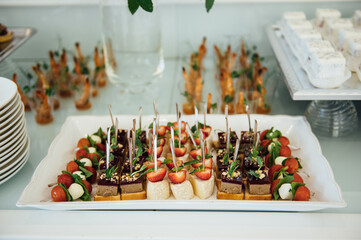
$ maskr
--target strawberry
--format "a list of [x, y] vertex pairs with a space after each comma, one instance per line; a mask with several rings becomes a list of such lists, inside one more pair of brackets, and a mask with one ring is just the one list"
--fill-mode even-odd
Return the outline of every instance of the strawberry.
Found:
[[273, 180], [273, 177], [274, 173], [278, 172], [285, 166], [279, 165], [274, 165], [270, 167], [268, 171], [268, 175], [271, 181]]
[[205, 138], [206, 138], [211, 134], [212, 128], [209, 126], [205, 126], [207, 127], [202, 128], [202, 132], [203, 132]]
[[159, 144], [156, 146], [162, 146], [162, 148], [165, 144], [165, 138], [160, 138], [159, 140], [158, 138]]
[[[147, 166], [146, 169], [153, 168], [154, 168], [155, 164], [154, 165], [154, 161], [147, 161], [142, 164]], [[159, 160], [157, 160], [157, 167], [160, 167], [161, 165], [161, 161]]]
[[[174, 168], [174, 164], [173, 161], [171, 162], [166, 164], [168, 168], [169, 170], [170, 168], [170, 170]], [[177, 167], [178, 167], [182, 165], [183, 165], [183, 161], [182, 160], [178, 160], [176, 161]]]
[[72, 177], [73, 176], [68, 175], [70, 174], [64, 173], [60, 175], [59, 175], [57, 179], [58, 184], [59, 183], [62, 183], [67, 187], [65, 188], [69, 188], [72, 183], [74, 183], [74, 181]]
[[148, 172], [147, 174], [146, 174], [149, 181], [154, 182], [162, 181], [166, 174], [167, 170], [164, 168], [158, 168], [157, 171]]
[[[181, 144], [185, 144], [187, 142], [188, 138], [188, 134], [186, 132], [182, 132], [181, 135]], [[175, 138], [174, 139], [179, 141], [179, 139], [178, 135], [173, 137]]]
[[106, 148], [104, 144], [98, 143], [100, 144], [96, 144], [97, 146], [97, 150], [105, 152], [106, 150]]
[[211, 178], [212, 174], [212, 169], [206, 168], [204, 170], [198, 171], [194, 173], [197, 177], [203, 180], [207, 180]]
[[174, 149], [176, 157], [181, 157], [185, 155], [187, 151], [187, 148], [185, 147], [181, 148], [176, 148]]
[[[212, 168], [213, 162], [213, 159], [211, 158], [207, 158], [209, 159], [205, 159], [205, 168], [213, 169]], [[203, 164], [201, 160], [200, 162], [193, 164], [192, 165], [193, 168], [196, 168], [202, 165]]]
[[79, 148], [83, 148], [85, 146], [91, 147], [89, 146], [91, 146], [89, 140], [86, 138], [82, 138], [80, 139], [79, 140], [77, 146]]
[[187, 171], [185, 170], [181, 170], [177, 172], [170, 172], [168, 173], [168, 177], [171, 182], [175, 184], [178, 184], [184, 182], [186, 178], [186, 175]]
[[[158, 146], [157, 149], [157, 157], [160, 157], [163, 151], [163, 146]], [[154, 153], [153, 148], [151, 152], [150, 149], [147, 149], [148, 154], [152, 156], [153, 156]]]
[[303, 179], [302, 178], [298, 173], [295, 173], [293, 174], [294, 180], [291, 181], [291, 184], [293, 182], [304, 183]]
[[296, 159], [292, 158], [289, 158], [284, 162], [284, 166], [288, 166], [288, 169], [286, 171], [290, 173], [296, 173], [299, 167], [298, 162]]
[[88, 153], [87, 156], [87, 158], [93, 161], [96, 159], [98, 161], [99, 161], [101, 157], [96, 153]]
[[[193, 159], [196, 159], [197, 156], [201, 156], [202, 153], [201, 148], [197, 148], [199, 149], [194, 149], [190, 151], [190, 154]], [[207, 154], [207, 148], [205, 145], [205, 154]]]
[[291, 156], [291, 151], [289, 147], [287, 146], [283, 146], [283, 144], [280, 148], [279, 156], [282, 156], [287, 157]]
[[294, 200], [297, 201], [309, 201], [310, 197], [310, 190], [305, 186], [299, 186], [296, 191], [295, 193]]
[[[185, 132], [186, 128], [186, 125], [184, 121], [181, 121], [181, 131], [184, 132]], [[173, 128], [175, 130], [179, 129], [178, 128], [178, 122], [173, 122], [172, 124], [174, 125]]]
[[[197, 145], [200, 145], [200, 138], [194, 138], [195, 141]], [[207, 138], [206, 137], [204, 132], [203, 135], [203, 139]]]
[[67, 171], [71, 173], [76, 172], [74, 171], [79, 171], [79, 167], [77, 163], [75, 161], [71, 161], [67, 164], [66, 169]]
[[270, 161], [269, 163], [270, 153], [268, 153], [265, 157], [265, 165], [268, 167], [270, 167]]
[[88, 154], [88, 152], [84, 149], [83, 148], [79, 149], [76, 153], [76, 159], [79, 160], [82, 158], [86, 158]]
[[166, 133], [167, 127], [162, 125], [163, 126], [159, 126], [158, 132], [158, 136], [160, 136], [160, 137], [165, 135]]
[[284, 136], [280, 136], [278, 139], [278, 140], [281, 144], [282, 146], [286, 146], [290, 144], [288, 143], [290, 143], [288, 138]]
[[264, 140], [267, 132], [270, 130], [268, 129], [266, 130], [264, 130], [260, 135], [260, 140]]

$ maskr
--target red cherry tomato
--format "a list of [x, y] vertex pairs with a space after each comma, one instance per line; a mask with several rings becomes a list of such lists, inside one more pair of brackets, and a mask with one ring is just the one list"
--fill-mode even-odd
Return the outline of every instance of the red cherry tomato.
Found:
[[65, 193], [63, 189], [58, 185], [54, 187], [51, 192], [51, 196], [54, 202], [62, 202], [67, 201], [67, 198]]
[[58, 184], [59, 183], [63, 183], [66, 187], [67, 188], [69, 188], [72, 183], [74, 183], [74, 181], [72, 177], [68, 174], [66, 173], [62, 173], [64, 174], [59, 175], [57, 179]]

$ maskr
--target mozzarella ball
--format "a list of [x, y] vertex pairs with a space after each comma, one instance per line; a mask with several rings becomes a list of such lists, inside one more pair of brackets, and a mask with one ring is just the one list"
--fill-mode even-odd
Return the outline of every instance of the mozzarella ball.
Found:
[[90, 154], [91, 153], [95, 153], [96, 152], [96, 148], [92, 147], [90, 147], [88, 149]]
[[96, 144], [101, 144], [101, 142], [102, 142], [100, 137], [96, 135], [92, 135], [91, 138]]
[[83, 172], [81, 171], [74, 171], [73, 174], [75, 174], [79, 176], [81, 176], [79, 177], [83, 180], [86, 180], [86, 178]]
[[73, 199], [74, 200], [78, 199], [79, 198], [84, 194], [84, 190], [83, 190], [82, 186], [76, 183], [72, 183], [68, 189], [69, 192]]
[[92, 167], [92, 161], [90, 159], [86, 158], [82, 158], [81, 160], [80, 158], [80, 162], [84, 163], [84, 167], [87, 166]]
[[275, 146], [275, 142], [274, 144], [273, 142], [269, 144], [268, 147], [268, 152], [271, 152], [272, 148]]
[[275, 164], [280, 165], [282, 165], [282, 163], [286, 158], [287, 160], [287, 157], [281, 156], [277, 157], [275, 160]]
[[273, 138], [272, 141], [274, 142], [278, 141], [278, 138]]
[[292, 188], [290, 183], [285, 183], [284, 185], [283, 183], [279, 189], [279, 193], [280, 197], [284, 200], [292, 200], [292, 194], [291, 190]]

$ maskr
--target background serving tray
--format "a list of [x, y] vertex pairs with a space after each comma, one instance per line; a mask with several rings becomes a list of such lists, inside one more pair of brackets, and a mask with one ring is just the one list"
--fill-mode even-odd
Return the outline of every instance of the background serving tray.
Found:
[[332, 89], [323, 89], [312, 86], [306, 73], [302, 68], [298, 60], [294, 55], [282, 34], [279, 27], [277, 25], [267, 26], [267, 34], [273, 50], [282, 70], [287, 87], [293, 100], [361, 100], [361, 81], [358, 80], [357, 74], [353, 73], [350, 79], [345, 82], [341, 87]]
[[[46, 156], [39, 164], [30, 182], [25, 189], [17, 203], [17, 207], [32, 207], [53, 210], [109, 209], [124, 210], [158, 210], [162, 209], [175, 210], [246, 210], [269, 211], [308, 211], [329, 208], [337, 208], [346, 206], [339, 187], [335, 181], [331, 167], [322, 154], [320, 146], [309, 125], [305, 118], [280, 115], [273, 116], [259, 115], [251, 115], [252, 121], [257, 118], [259, 125], [259, 129], [263, 130], [273, 126], [289, 138], [292, 145], [301, 147], [301, 150], [292, 152], [295, 156], [300, 157], [303, 168], [300, 173], [311, 192], [311, 200], [307, 202], [283, 201], [250, 201], [216, 200], [216, 192], [207, 200], [194, 199], [185, 201], [176, 200], [172, 197], [167, 200], [155, 201], [145, 200], [99, 202], [84, 202], [80, 201], [57, 203], [51, 201], [50, 193], [51, 189], [46, 185], [56, 182], [56, 178], [66, 166], [67, 162], [74, 158], [75, 150], [78, 139], [94, 132], [100, 127], [104, 129], [110, 126], [111, 122], [109, 116], [82, 116], [68, 117], [58, 135], [53, 141]], [[230, 127], [239, 134], [241, 130], [248, 130], [248, 121], [246, 115], [231, 115], [229, 119]], [[215, 129], [225, 129], [224, 115], [208, 115], [207, 123]], [[132, 119], [138, 117], [129, 115], [119, 115], [119, 128], [132, 128]], [[160, 124], [164, 124], [170, 121], [175, 121], [175, 115], [160, 115]], [[142, 117], [143, 128], [149, 125], [153, 119], [152, 115]], [[183, 120], [194, 124], [194, 116], [184, 116]]]

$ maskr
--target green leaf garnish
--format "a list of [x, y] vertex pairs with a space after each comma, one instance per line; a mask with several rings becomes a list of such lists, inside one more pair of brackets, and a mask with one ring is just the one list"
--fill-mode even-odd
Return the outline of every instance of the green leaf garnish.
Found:
[[211, 106], [212, 111], [213, 110], [217, 109], [217, 103], [212, 103]]
[[207, 13], [210, 11], [213, 6], [215, 0], [206, 0], [205, 5]]
[[148, 128], [151, 129], [153, 128], [153, 121], [149, 126]]
[[91, 145], [91, 147], [95, 147], [96, 149], [97, 145], [96, 147], [96, 143], [88, 134], [87, 138]]
[[84, 167], [85, 163], [86, 162], [80, 162], [79, 160], [75, 159], [74, 160], [79, 166]]
[[139, 173], [145, 170], [147, 166], [146, 165], [142, 165], [142, 167], [137, 171], [131, 173], [130, 175], [131, 177], [138, 173]]
[[233, 71], [231, 74], [231, 78], [238, 78], [240, 75], [241, 74], [236, 71]]
[[128, 0], [128, 8], [132, 15], [134, 15], [134, 14], [137, 10], [139, 8], [139, 4], [137, 0]]
[[199, 161], [198, 157], [197, 155], [197, 159], [189, 161], [183, 164], [186, 166], [186, 165], [190, 165], [195, 164], [200, 162], [200, 159]]
[[174, 127], [175, 126], [172, 122], [168, 122], [167, 125], [169, 127]]
[[87, 145], [85, 145], [84, 144], [83, 149], [85, 149], [87, 153], [89, 153], [89, 149]]
[[239, 162], [237, 161], [233, 161], [229, 167], [228, 168], [228, 173], [231, 178], [233, 177], [233, 174], [235, 171], [239, 166]]
[[113, 175], [118, 168], [117, 166], [116, 169], [114, 165], [112, 168], [108, 169], [106, 169], [106, 178], [111, 179]]
[[81, 166], [79, 166], [79, 168], [84, 174], [86, 178], [86, 179], [92, 176], [94, 174], [85, 168]]
[[205, 159], [212, 158], [214, 157], [212, 155], [207, 153], [205, 157]]
[[203, 165], [201, 165], [199, 166], [192, 171], [191, 170], [190, 174], [194, 174], [196, 172], [202, 171], [203, 169]]
[[224, 98], [224, 102], [229, 103], [231, 103], [234, 99], [232, 96], [228, 95], [227, 94]]
[[228, 153], [225, 153], [223, 157], [223, 163], [226, 165], [228, 165], [228, 159], [229, 161]]
[[286, 167], [282, 168], [277, 172], [274, 173], [271, 180], [275, 180], [279, 178], [281, 176], [286, 177], [284, 176], [290, 175], [285, 171], [289, 168], [288, 167], [287, 165]]
[[168, 164], [173, 162], [174, 161], [170, 159], [166, 159], [160, 164]]
[[274, 142], [275, 145], [271, 148], [271, 149], [269, 161], [270, 160], [271, 167], [272, 166], [275, 164], [275, 160], [279, 155], [281, 144], [279, 141]]
[[257, 178], [258, 178], [261, 176], [253, 170], [250, 170], [248, 173], [253, 176]]
[[155, 170], [154, 168], [150, 168], [145, 171], [141, 173], [140, 173], [139, 177], [140, 177], [144, 175]]
[[152, 12], [153, 10], [153, 5], [152, 0], [137, 0], [138, 3], [142, 9], [148, 12]]

